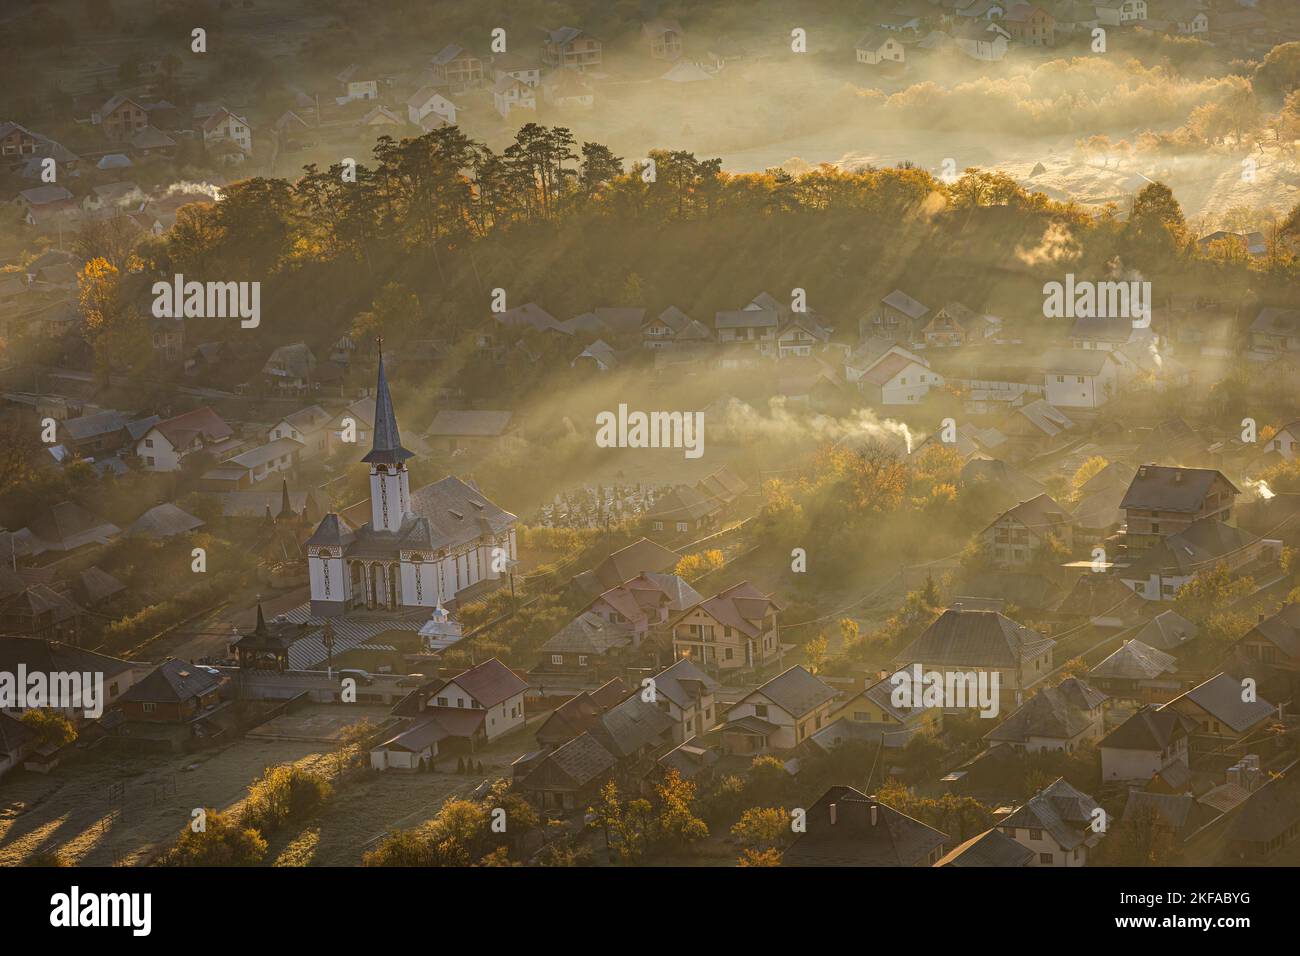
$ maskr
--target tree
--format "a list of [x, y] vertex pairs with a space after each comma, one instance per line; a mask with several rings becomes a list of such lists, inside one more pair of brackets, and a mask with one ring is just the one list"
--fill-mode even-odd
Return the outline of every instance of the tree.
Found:
[[1123, 820], [1112, 829], [1100, 847], [1100, 861], [1103, 865], [1122, 866], [1165, 866], [1172, 862], [1177, 850], [1177, 836], [1153, 805], [1143, 803], [1134, 809], [1134, 813], [1126, 813]]
[[1103, 456], [1095, 455], [1090, 457], [1079, 466], [1074, 473], [1071, 480], [1071, 496], [1077, 500], [1082, 487], [1089, 481], [1109, 465], [1109, 461]]
[[265, 856], [268, 846], [267, 842], [256, 829], [240, 823], [232, 816], [208, 807], [205, 811], [204, 829], [196, 833], [189, 825], [183, 828], [177, 840], [159, 859], [159, 865], [177, 867], [206, 867], [249, 866], [259, 864]]
[[1254, 580], [1249, 577], [1236, 577], [1225, 563], [1220, 562], [1211, 569], [1200, 571], [1177, 591], [1174, 601], [1174, 610], [1188, 619], [1198, 622], [1204, 621], [1213, 613], [1224, 609], [1254, 591]]
[[781, 852], [774, 849], [760, 851], [746, 848], [742, 853], [738, 861], [737, 865], [741, 867], [779, 867], [781, 863]]
[[20, 719], [35, 735], [40, 746], [63, 747], [75, 741], [78, 735], [74, 725], [66, 715], [56, 710], [44, 708], [27, 710]]
[[707, 837], [709, 833], [707, 825], [695, 815], [694, 808], [696, 788], [693, 782], [683, 779], [676, 768], [668, 771], [655, 787], [660, 806], [656, 826], [656, 841], [676, 848], [687, 847]]
[[1187, 226], [1180, 206], [1169, 187], [1162, 183], [1148, 183], [1139, 191], [1132, 204], [1129, 219], [1125, 226], [1124, 236], [1127, 248], [1141, 262], [1167, 266], [1190, 243]]
[[805, 665], [811, 673], [816, 674], [824, 668], [828, 652], [828, 642], [825, 634], [819, 634], [818, 636], [810, 640], [804, 645], [805, 659]]
[[790, 815], [784, 807], [751, 807], [743, 812], [739, 821], [731, 827], [731, 833], [746, 848], [758, 851], [763, 851], [779, 848], [791, 833]]

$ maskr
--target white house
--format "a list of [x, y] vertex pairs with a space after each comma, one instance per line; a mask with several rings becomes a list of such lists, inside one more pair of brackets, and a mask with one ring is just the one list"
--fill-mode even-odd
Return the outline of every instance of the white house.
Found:
[[951, 34], [958, 48], [968, 56], [981, 61], [995, 62], [1005, 58], [1011, 36], [1006, 30], [996, 24], [979, 19], [975, 19], [954, 25]]
[[426, 125], [426, 118], [432, 115], [438, 117], [448, 125], [456, 125], [458, 106], [431, 87], [424, 87], [407, 99], [407, 112], [409, 121], [414, 125], [421, 126]]
[[136, 443], [136, 454], [145, 470], [163, 472], [180, 470], [183, 461], [188, 455], [201, 451], [216, 454], [233, 449], [238, 443], [231, 428], [210, 408], [206, 406], [155, 424]]
[[492, 61], [493, 77], [497, 81], [504, 76], [508, 76], [534, 88], [539, 87], [541, 80], [541, 69], [540, 64], [537, 60], [528, 58], [515, 53], [506, 53], [495, 56]]
[[918, 404], [925, 398], [929, 390], [944, 385], [944, 378], [932, 369], [902, 354], [890, 352], [857, 378], [857, 386], [872, 403], [886, 405]]
[[301, 455], [302, 459], [310, 459], [329, 453], [329, 433], [328, 426], [331, 420], [330, 414], [317, 405], [312, 405], [286, 416], [268, 429], [266, 436], [268, 443], [284, 438], [290, 438], [302, 444]]
[[904, 63], [904, 48], [899, 38], [883, 30], [878, 31], [869, 31], [860, 38], [855, 45], [857, 63], [874, 65], [884, 62]]
[[656, 705], [674, 721], [673, 738], [676, 743], [687, 741], [712, 729], [716, 717], [714, 696], [719, 684], [688, 659], [682, 658], [653, 677]]
[[1295, 458], [1297, 454], [1297, 446], [1300, 442], [1300, 420], [1288, 423], [1281, 428], [1267, 441], [1266, 450], [1275, 452], [1283, 458], [1289, 460]]
[[1098, 817], [1094, 815], [1100, 808], [1093, 798], [1073, 787], [1061, 777], [997, 824], [999, 830], [1035, 854], [1029, 866], [1077, 867], [1086, 865], [1089, 851], [1099, 843], [1104, 831], [1096, 828]]
[[1147, 19], [1147, 5], [1146, 0], [1096, 0], [1095, 4], [1097, 19], [1102, 26], [1116, 26], [1136, 24]]
[[201, 124], [204, 144], [226, 141], [234, 142], [244, 154], [251, 153], [251, 128], [247, 120], [221, 107]]
[[1157, 774], [1177, 763], [1186, 772], [1189, 764], [1188, 748], [1190, 731], [1196, 726], [1193, 720], [1168, 707], [1143, 707], [1099, 741], [1103, 780], [1145, 785]]
[[[795, 665], [744, 696], [727, 711], [726, 722], [721, 728], [724, 738], [724, 749], [742, 753], [792, 749], [830, 723], [832, 704], [838, 692], [799, 665]], [[734, 742], [738, 739], [743, 742], [739, 746]]]
[[534, 87], [508, 74], [503, 74], [496, 81], [492, 90], [495, 109], [503, 118], [507, 118], [515, 110], [527, 110], [535, 112], [537, 108], [536, 92]]
[[454, 677], [431, 694], [427, 702], [431, 707], [479, 710], [484, 712], [482, 730], [488, 740], [492, 740], [525, 724], [524, 693], [529, 685], [497, 659], [492, 658]]
[[1044, 384], [1046, 401], [1053, 406], [1069, 408], [1094, 408], [1102, 406], [1117, 394], [1119, 379], [1119, 367], [1109, 352], [1079, 349], [1051, 350], [1044, 359]]

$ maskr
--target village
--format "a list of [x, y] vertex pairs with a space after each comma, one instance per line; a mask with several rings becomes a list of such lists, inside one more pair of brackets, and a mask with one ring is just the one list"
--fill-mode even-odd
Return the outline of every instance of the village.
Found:
[[[281, 5], [244, 0], [204, 27], [174, 4], [147, 26], [175, 39], [154, 57], [109, 41], [54, 40], [53, 97], [13, 96], [0, 111], [0, 263], [0, 866], [1230, 867], [1300, 865], [1300, 164], [1300, 48], [1295, 11], [1198, 0], [1003, 3], [981, 0], [892, 0], [864, 5], [835, 45], [815, 18], [770, 30], [672, 5], [629, 26], [524, 23], [419, 36], [422, 60], [362, 55], [327, 11], [297, 54], [271, 25]], [[1167, 130], [1091, 130], [1013, 171], [945, 159], [946, 144], [899, 163], [737, 167], [727, 157], [761, 146], [747, 120], [709, 121], [716, 104], [756, 96], [809, 50], [828, 97], [858, 84], [851, 111], [949, 75], [956, 87], [987, 69], [1037, 69], [1092, 54], [1099, 35], [1141, 70], [1222, 71], [1215, 128], [1190, 98], [1176, 171]], [[1180, 206], [1211, 165], [1216, 183], [1253, 191], [1249, 207]], [[86, 677], [75, 698], [27, 700], [18, 673]], [[1044, 185], [1050, 167], [1089, 171], [1096, 191], [1076, 197]], [[105, 38], [142, 15], [108, 2], [86, 4]], [[55, 3], [22, 21], [33, 38], [58, 29]], [[217, 53], [243, 30], [266, 41], [233, 60]], [[657, 98], [680, 119], [660, 128], [637, 120]], [[810, 135], [813, 118], [783, 120], [782, 138]]]

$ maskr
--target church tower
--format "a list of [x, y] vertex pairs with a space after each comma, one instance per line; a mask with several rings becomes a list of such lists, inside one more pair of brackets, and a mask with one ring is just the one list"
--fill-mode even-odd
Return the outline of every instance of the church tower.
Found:
[[371, 528], [377, 532], [395, 532], [400, 530], [403, 519], [410, 509], [409, 477], [406, 462], [414, 453], [402, 447], [394, 412], [381, 350], [379, 356], [372, 449], [363, 459], [370, 467]]

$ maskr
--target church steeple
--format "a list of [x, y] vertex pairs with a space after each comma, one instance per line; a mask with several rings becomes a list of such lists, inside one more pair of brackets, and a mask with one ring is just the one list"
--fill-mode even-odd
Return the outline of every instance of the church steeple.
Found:
[[378, 370], [372, 447], [370, 451], [362, 460], [371, 464], [399, 465], [407, 459], [414, 457], [414, 453], [402, 447], [383, 361], [381, 340], [378, 363]]
[[402, 446], [385, 371], [380, 341], [372, 449], [362, 460], [370, 464], [371, 506], [371, 529], [381, 532], [398, 532], [410, 508], [409, 475], [405, 462], [415, 454]]

